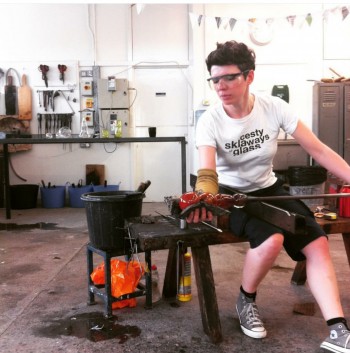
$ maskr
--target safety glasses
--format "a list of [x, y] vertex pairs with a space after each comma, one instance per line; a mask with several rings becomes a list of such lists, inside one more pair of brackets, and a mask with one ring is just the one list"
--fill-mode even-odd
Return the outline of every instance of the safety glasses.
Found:
[[246, 70], [238, 73], [229, 74], [213, 77], [208, 78], [207, 81], [210, 87], [213, 89], [220, 81], [221, 79], [224, 83], [228, 84], [231, 84], [239, 81], [237, 79], [242, 75], [250, 71], [251, 70]]

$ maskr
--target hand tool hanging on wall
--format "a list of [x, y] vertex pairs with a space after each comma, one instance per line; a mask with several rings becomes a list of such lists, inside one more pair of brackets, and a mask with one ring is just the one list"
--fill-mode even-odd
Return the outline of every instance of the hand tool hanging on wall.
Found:
[[65, 71], [67, 70], [67, 66], [66, 65], [58, 64], [58, 69], [60, 73], [60, 74], [59, 78], [62, 82], [64, 85], [64, 79]]
[[42, 79], [44, 80], [46, 88], [47, 86], [48, 88], [48, 82], [47, 73], [49, 70], [49, 66], [47, 65], [42, 64], [40, 65], [39, 65], [38, 69], [42, 74]]
[[21, 120], [31, 120], [32, 118], [32, 92], [31, 88], [27, 85], [26, 75], [24, 73], [22, 76], [22, 83], [20, 87], [18, 89], [18, 118]]
[[48, 103], [48, 95], [47, 91], [42, 91], [42, 98], [44, 110], [47, 111]]
[[59, 129], [63, 127], [67, 127], [71, 129], [72, 123], [72, 118], [73, 114], [69, 113], [53, 114], [46, 113], [44, 114], [39, 113], [37, 114], [38, 126], [38, 134], [49, 133], [57, 133]]
[[[53, 111], [55, 110], [54, 99], [55, 98], [60, 95], [59, 94], [58, 91], [49, 90], [46, 90], [42, 91], [36, 91], [38, 92], [39, 102], [40, 107], [42, 107], [43, 106], [45, 111], [48, 111], [48, 107], [49, 108]], [[42, 94], [42, 98], [41, 96]]]
[[57, 91], [53, 91], [52, 94], [52, 99], [51, 103], [52, 101], [51, 107], [52, 105], [52, 109], [53, 113], [55, 111], [55, 107], [54, 100], [56, 97], [60, 96], [60, 93]]
[[12, 70], [13, 69], [8, 69], [6, 73], [6, 84], [4, 88], [5, 96], [5, 109], [6, 115], [16, 115], [17, 111], [17, 87], [13, 85], [13, 76], [10, 75], [10, 70]]
[[38, 125], [38, 134], [42, 134], [42, 114], [38, 113], [37, 115]]

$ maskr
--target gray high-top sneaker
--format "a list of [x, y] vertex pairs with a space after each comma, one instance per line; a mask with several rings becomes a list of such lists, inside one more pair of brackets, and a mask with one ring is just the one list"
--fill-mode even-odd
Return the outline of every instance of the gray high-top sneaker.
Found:
[[343, 323], [338, 323], [329, 327], [330, 329], [330, 335], [322, 343], [320, 347], [329, 351], [337, 353], [350, 353], [350, 332]]
[[248, 336], [254, 338], [260, 339], [266, 337], [267, 333], [260, 318], [257, 306], [254, 300], [250, 298], [247, 298], [244, 294], [240, 292], [236, 305], [236, 308], [240, 322], [241, 330]]

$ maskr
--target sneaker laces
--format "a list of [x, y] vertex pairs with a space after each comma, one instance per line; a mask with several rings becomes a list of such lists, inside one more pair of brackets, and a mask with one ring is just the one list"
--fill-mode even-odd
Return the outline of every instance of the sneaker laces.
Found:
[[347, 337], [344, 345], [344, 348], [348, 348], [348, 344], [350, 339], [350, 332], [347, 330], [342, 330], [342, 333], [345, 333], [343, 334], [347, 333]]
[[254, 326], [263, 326], [262, 322], [259, 315], [257, 307], [255, 303], [246, 303], [246, 305], [244, 309], [246, 312], [246, 316], [248, 317], [247, 324]]
[[[347, 336], [344, 344], [344, 348], [348, 348], [348, 346], [350, 339], [350, 331], [346, 329], [342, 329], [342, 330], [337, 332], [336, 330], [332, 330], [331, 335], [330, 333], [330, 338], [335, 341], [338, 341], [338, 345], [341, 346], [342, 346], [339, 341], [341, 340], [338, 340], [342, 337]], [[339, 335], [338, 332], [342, 334], [343, 335]]]

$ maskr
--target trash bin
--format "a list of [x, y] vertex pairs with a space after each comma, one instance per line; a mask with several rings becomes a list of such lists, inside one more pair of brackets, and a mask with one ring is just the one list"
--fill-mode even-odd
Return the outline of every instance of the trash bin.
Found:
[[128, 218], [141, 216], [142, 208], [142, 201], [145, 193], [133, 191], [110, 191], [108, 192], [95, 192], [83, 194], [80, 198], [84, 201], [86, 212], [88, 228], [90, 242], [95, 247], [102, 250], [124, 250], [124, 242], [127, 235], [124, 222]]
[[36, 208], [37, 204], [37, 199], [38, 195], [39, 185], [35, 184], [20, 184], [16, 185], [11, 185], [10, 187], [11, 209], [27, 209]]
[[[312, 195], [323, 194], [325, 191], [325, 183], [327, 179], [327, 171], [325, 168], [318, 166], [297, 166], [293, 167], [288, 167], [288, 177], [290, 188], [290, 195]], [[312, 211], [318, 206], [323, 205], [323, 198], [315, 199], [301, 199]]]

